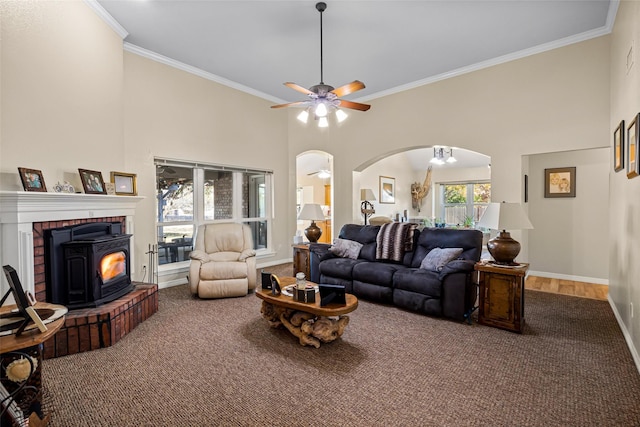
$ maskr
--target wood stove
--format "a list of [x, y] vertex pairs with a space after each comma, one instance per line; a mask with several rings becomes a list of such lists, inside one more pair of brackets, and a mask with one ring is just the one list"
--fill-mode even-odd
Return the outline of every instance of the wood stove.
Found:
[[47, 302], [64, 305], [71, 309], [96, 307], [116, 299], [130, 292], [133, 288], [130, 276], [130, 234], [123, 234], [123, 224], [118, 222], [112, 222], [83, 224], [48, 230], [45, 233], [45, 272], [47, 283]]

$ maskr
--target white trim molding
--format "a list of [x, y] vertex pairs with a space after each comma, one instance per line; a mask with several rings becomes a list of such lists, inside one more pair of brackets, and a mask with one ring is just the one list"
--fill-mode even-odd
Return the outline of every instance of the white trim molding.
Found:
[[129, 34], [127, 30], [118, 23], [98, 2], [97, 0], [84, 0], [85, 3], [110, 27], [124, 40]]
[[575, 281], [603, 285], [609, 286], [609, 280], [607, 279], [596, 278], [580, 276], [560, 274], [540, 271], [533, 271], [529, 270], [528, 275], [535, 276], [555, 279]]

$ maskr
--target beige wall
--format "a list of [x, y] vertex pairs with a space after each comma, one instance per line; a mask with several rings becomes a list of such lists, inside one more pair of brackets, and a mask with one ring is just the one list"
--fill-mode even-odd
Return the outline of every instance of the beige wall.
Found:
[[[142, 266], [147, 263], [147, 244], [155, 242], [155, 179], [154, 156], [268, 169], [274, 170], [274, 188], [287, 188], [290, 169], [287, 157], [287, 117], [269, 109], [266, 101], [124, 51], [122, 40], [83, 2], [58, 2], [26, 1], [22, 2], [0, 2], [2, 17], [1, 71], [2, 105], [0, 152], [0, 190], [22, 190], [16, 167], [21, 166], [42, 170], [46, 184], [51, 189], [56, 182], [67, 180], [80, 189], [78, 168], [99, 170], [107, 181], [111, 171], [131, 172], [138, 175], [138, 194], [145, 197], [136, 209], [134, 279], [142, 279]], [[272, 236], [275, 253], [263, 259], [262, 263], [291, 259], [290, 229], [295, 226], [295, 202], [287, 192], [275, 192]]]
[[[530, 274], [564, 279], [606, 284], [609, 276], [608, 247], [603, 242], [603, 237], [608, 236], [609, 230], [608, 182], [610, 166], [610, 148], [604, 148], [535, 155], [529, 156], [529, 192], [528, 213], [534, 229], [529, 232], [529, 249]], [[571, 198], [544, 198], [545, 168], [576, 167], [576, 196]]]
[[[631, 344], [636, 363], [640, 367], [640, 359], [638, 355], [640, 348], [640, 176], [629, 180], [626, 176], [626, 171], [614, 172], [611, 165], [609, 179], [610, 232], [608, 245], [610, 265], [609, 284], [609, 297], [616, 311], [617, 316], [624, 326], [623, 331], [627, 339]], [[611, 72], [611, 109], [608, 139], [611, 146], [613, 131], [623, 119], [627, 125], [640, 111], [640, 1], [620, 1], [614, 30], [611, 36], [611, 52], [609, 60]], [[626, 65], [628, 52], [633, 44], [634, 65], [628, 72]], [[630, 312], [633, 304], [633, 318]]]
[[42, 170], [46, 184], [50, 190], [57, 182], [69, 181], [80, 190], [81, 184], [77, 168], [100, 170], [107, 179], [110, 171], [124, 169], [122, 90], [123, 82], [123, 59], [122, 40], [90, 9], [82, 2], [58, 2], [25, 1], [21, 2], [0, 2], [2, 65], [2, 121], [1, 125], [0, 190], [23, 190], [17, 171], [18, 166]]
[[[460, 147], [482, 153], [491, 157], [492, 190], [494, 199], [515, 202], [523, 200], [523, 177], [526, 166], [521, 159], [523, 155], [605, 147], [609, 146], [609, 37], [605, 36], [489, 68], [371, 101], [372, 107], [367, 113], [353, 112], [344, 123], [319, 130], [313, 124], [303, 125], [292, 118], [289, 122], [290, 155], [319, 147], [334, 154], [335, 180], [341, 180], [341, 185], [335, 185], [335, 229], [360, 218], [356, 203], [359, 186], [351, 171], [362, 170], [382, 157], [429, 143]], [[513, 232], [513, 237], [523, 243], [522, 262], [527, 260], [527, 237], [525, 233]]]
[[[286, 117], [269, 109], [269, 102], [128, 52], [124, 56], [124, 130], [126, 170], [138, 174], [138, 191], [147, 198], [137, 208], [136, 234], [137, 251], [144, 252], [148, 244], [155, 242], [155, 171], [153, 159], [159, 157], [274, 170], [274, 188], [286, 188], [289, 177], [287, 154]], [[290, 229], [295, 226], [295, 194], [274, 190], [274, 218], [272, 230], [274, 254], [258, 261], [264, 263], [276, 260], [281, 261], [291, 258], [290, 240], [294, 233]], [[162, 281], [179, 279], [165, 276]], [[176, 276], [185, 277], [184, 271]]]

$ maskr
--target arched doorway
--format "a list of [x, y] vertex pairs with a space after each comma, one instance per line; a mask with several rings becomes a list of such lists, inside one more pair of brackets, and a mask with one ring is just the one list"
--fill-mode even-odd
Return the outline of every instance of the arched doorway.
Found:
[[[298, 215], [305, 204], [312, 203], [320, 205], [324, 214], [324, 219], [314, 221], [322, 231], [319, 242], [328, 243], [332, 243], [332, 231], [333, 179], [334, 175], [333, 166], [333, 156], [326, 152], [313, 150], [299, 154], [296, 158], [296, 212]], [[298, 220], [296, 232], [304, 238], [304, 229], [310, 225], [310, 220]]]

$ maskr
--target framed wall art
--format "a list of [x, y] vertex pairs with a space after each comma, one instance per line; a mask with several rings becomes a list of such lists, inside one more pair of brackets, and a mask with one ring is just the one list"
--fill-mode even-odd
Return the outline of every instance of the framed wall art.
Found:
[[395, 178], [388, 177], [384, 176], [379, 176], [379, 197], [380, 203], [384, 203], [391, 204], [395, 203]]
[[626, 154], [627, 177], [632, 178], [640, 175], [640, 162], [638, 158], [638, 150], [640, 146], [640, 133], [638, 128], [640, 125], [640, 114], [639, 112], [630, 123], [627, 129], [627, 139], [626, 143], [627, 147]]
[[82, 182], [84, 190], [86, 194], [106, 194], [106, 191], [104, 181], [101, 172], [83, 169], [78, 169]]
[[136, 174], [117, 172], [111, 171], [111, 181], [115, 186], [115, 194], [121, 195], [137, 196], [136, 179]]
[[625, 166], [624, 160], [625, 148], [625, 123], [623, 119], [619, 125], [614, 132], [613, 159], [615, 172], [622, 170]]
[[30, 169], [21, 167], [18, 167], [19, 174], [25, 191], [43, 192], [47, 192], [46, 186], [44, 180], [41, 170]]
[[545, 198], [551, 198], [574, 197], [576, 196], [576, 167], [565, 167], [563, 168], [555, 168], [545, 169]]

